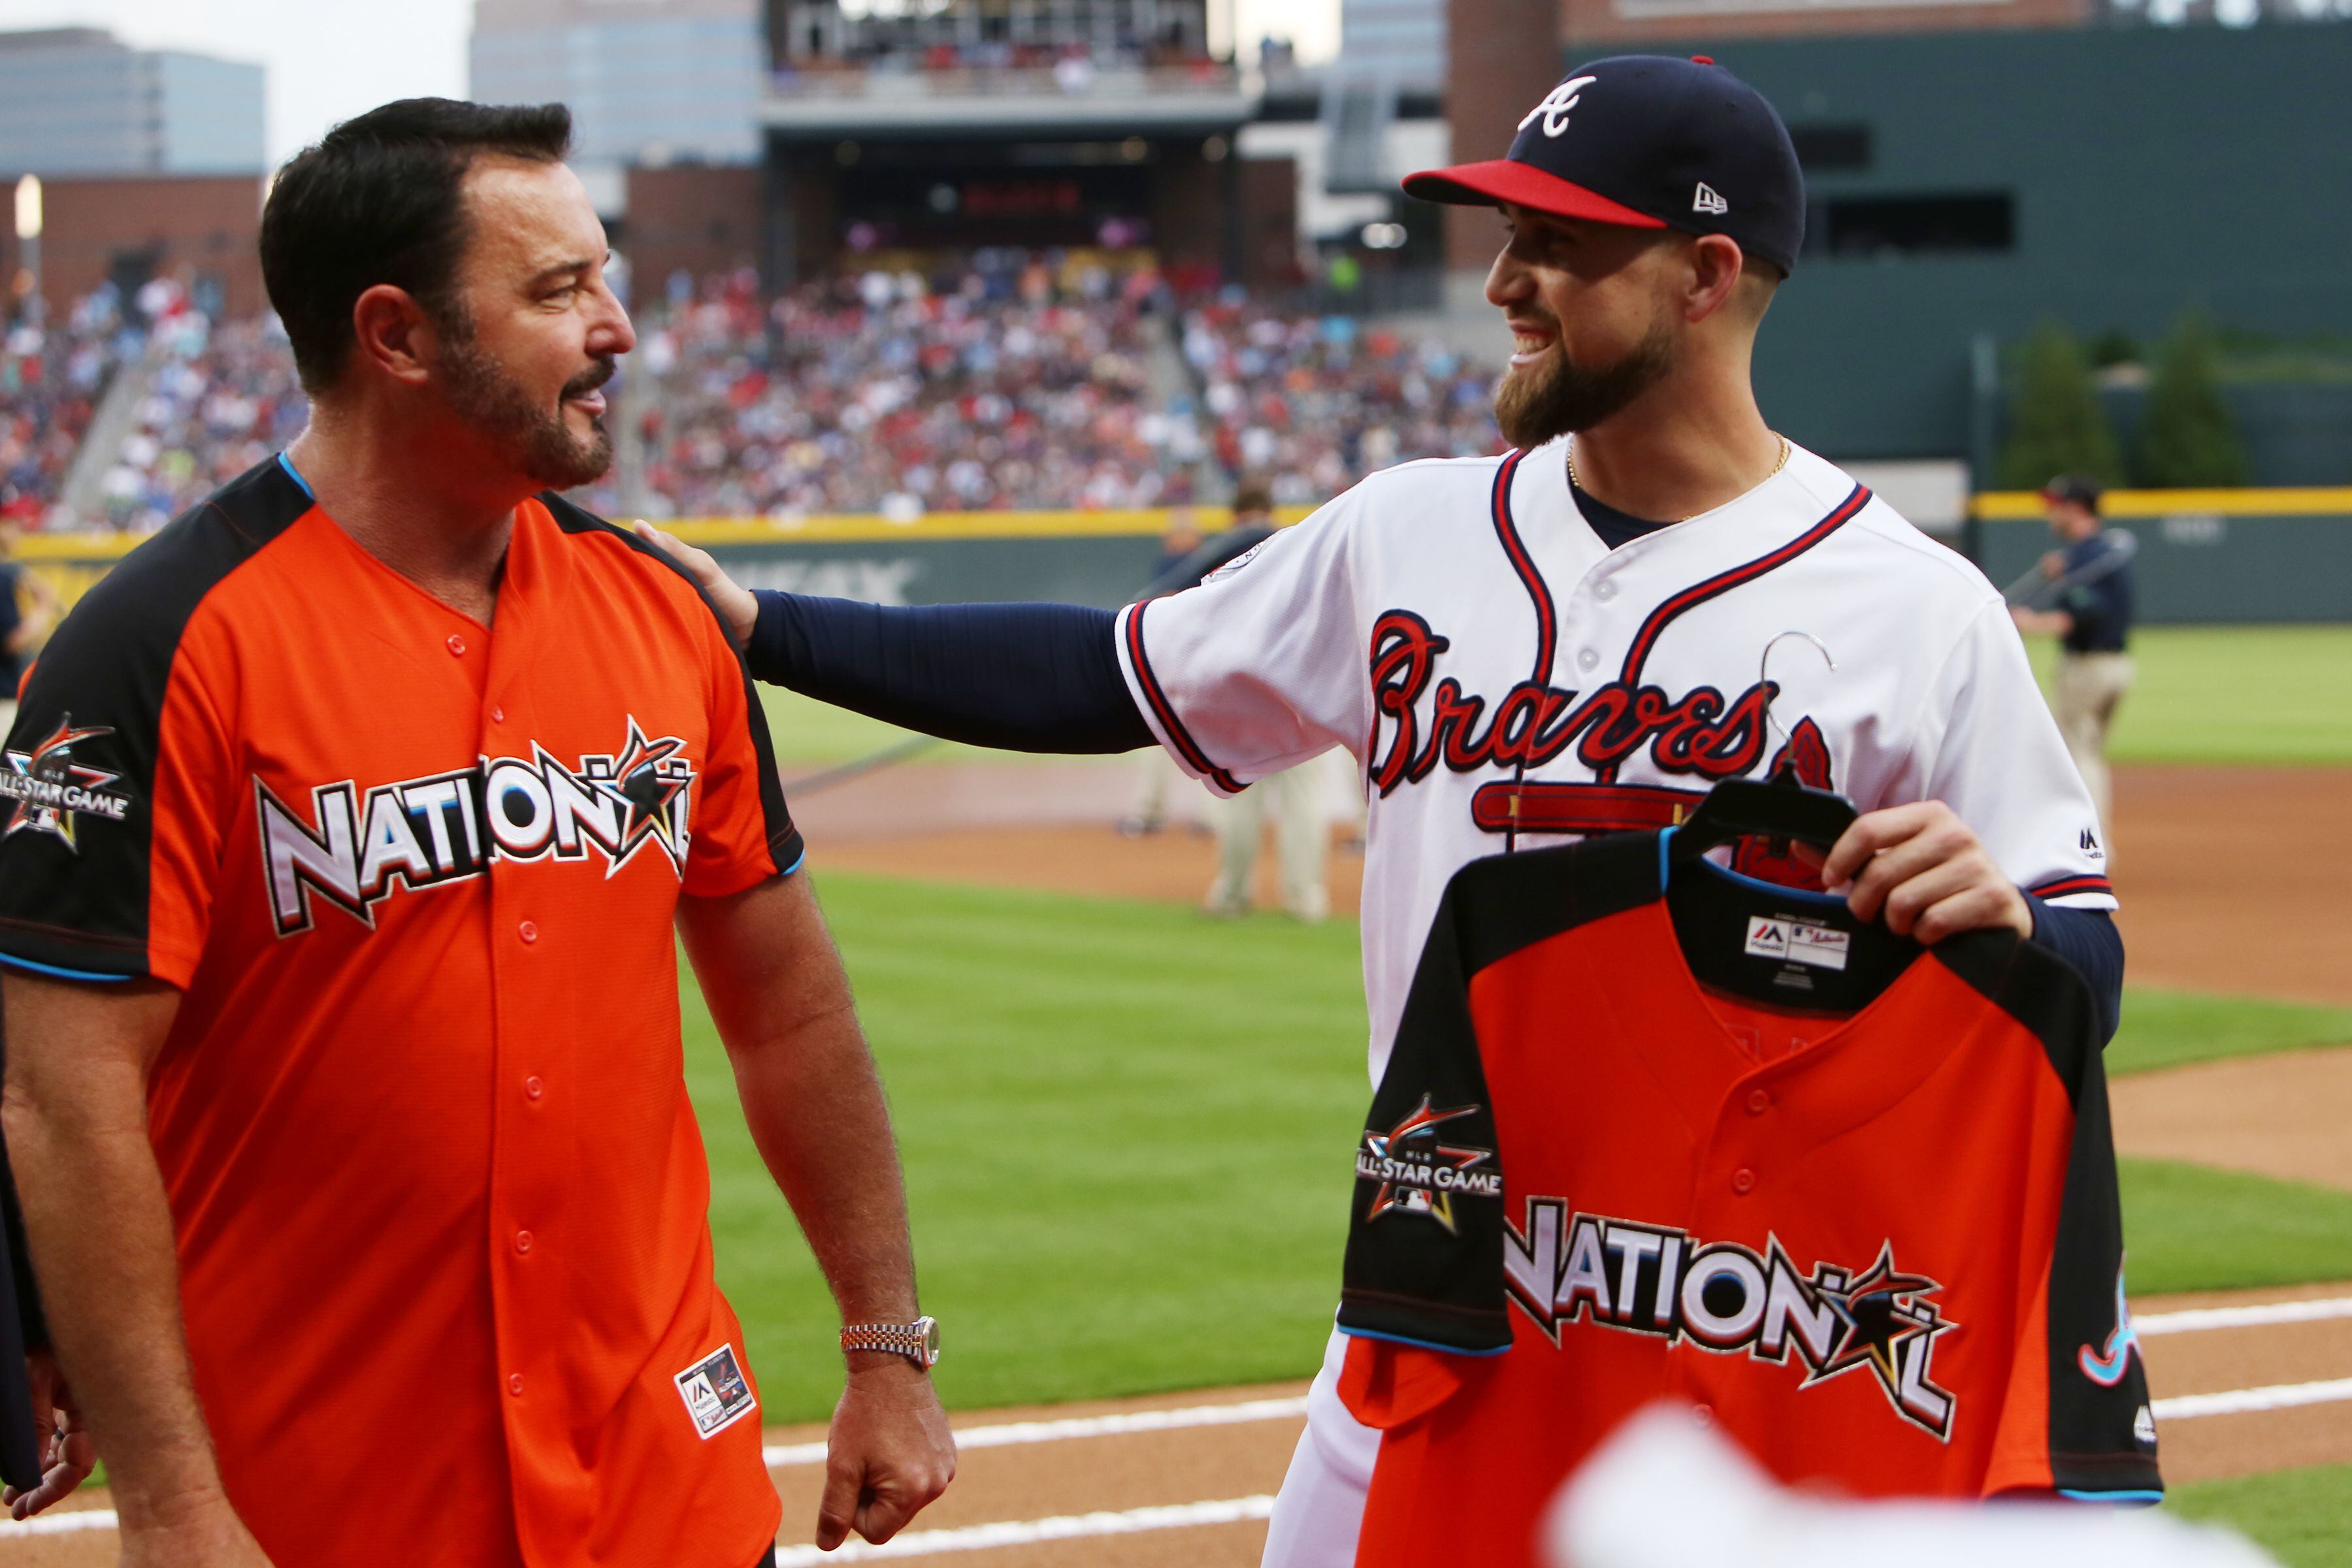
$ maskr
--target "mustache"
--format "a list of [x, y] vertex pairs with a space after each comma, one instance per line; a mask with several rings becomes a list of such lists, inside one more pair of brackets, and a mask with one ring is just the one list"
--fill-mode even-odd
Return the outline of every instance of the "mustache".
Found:
[[598, 356], [593, 368], [570, 381], [562, 387], [562, 397], [570, 398], [584, 395], [603, 386], [617, 374], [616, 355]]

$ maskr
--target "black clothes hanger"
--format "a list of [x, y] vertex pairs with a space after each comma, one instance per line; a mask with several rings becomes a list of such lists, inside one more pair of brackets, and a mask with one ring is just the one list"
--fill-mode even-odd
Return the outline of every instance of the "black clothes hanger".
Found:
[[[1681, 865], [1742, 837], [1761, 837], [1783, 845], [1792, 839], [1827, 850], [1857, 817], [1856, 808], [1842, 795], [1801, 783], [1791, 761], [1786, 760], [1767, 781], [1730, 778], [1715, 784], [1686, 820], [1674, 829], [1667, 851], [1669, 865]], [[1833, 673], [1837, 667], [1825, 646], [1809, 633], [1791, 629], [1768, 641], [1759, 663], [1759, 682], [1773, 647], [1789, 637], [1803, 637], [1820, 651]], [[1771, 700], [1769, 694], [1760, 720], [1770, 735]]]

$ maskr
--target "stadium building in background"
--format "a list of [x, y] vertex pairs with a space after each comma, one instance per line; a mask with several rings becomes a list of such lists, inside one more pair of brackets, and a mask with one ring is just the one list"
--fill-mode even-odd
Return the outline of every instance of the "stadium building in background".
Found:
[[41, 180], [44, 223], [37, 255], [7, 226], [0, 225], [0, 278], [28, 292], [37, 281], [44, 298], [70, 300], [110, 281], [128, 298], [152, 276], [176, 276], [210, 309], [249, 314], [264, 304], [256, 247], [266, 149], [263, 67], [182, 50], [134, 48], [100, 28], [65, 27], [0, 33], [0, 179], [12, 188], [26, 174]]
[[467, 57], [469, 96], [485, 102], [565, 102], [574, 116], [573, 162], [602, 210], [612, 216], [626, 210], [625, 170], [672, 164], [750, 166], [761, 154], [757, 119], [767, 53], [757, 0], [478, 0]]

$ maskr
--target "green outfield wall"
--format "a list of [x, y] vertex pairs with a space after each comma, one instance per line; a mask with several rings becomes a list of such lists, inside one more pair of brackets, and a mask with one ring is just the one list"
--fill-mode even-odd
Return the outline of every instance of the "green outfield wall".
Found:
[[[680, 521], [668, 526], [719, 556], [740, 581], [754, 586], [898, 605], [1043, 600], [1114, 607], [1129, 601], [1157, 568], [1166, 511], [944, 513], [906, 524], [866, 516], [781, 521], [761, 519]], [[2139, 614], [2148, 623], [2352, 622], [2352, 489], [2110, 492], [2107, 513], [2141, 542], [2135, 567]], [[2032, 494], [1988, 493], [1974, 498], [1967, 542], [1994, 582], [2005, 584], [2027, 572], [2053, 542]], [[72, 599], [138, 542], [130, 536], [49, 534], [25, 538], [18, 553]], [[1197, 520], [1212, 531], [1229, 522], [1222, 512], [1204, 510]], [[1304, 509], [1289, 509], [1277, 521], [1296, 521]]]

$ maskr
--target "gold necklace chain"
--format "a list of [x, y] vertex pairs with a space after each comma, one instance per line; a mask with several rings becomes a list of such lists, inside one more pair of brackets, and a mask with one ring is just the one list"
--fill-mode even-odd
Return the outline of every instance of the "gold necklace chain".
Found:
[[[1792, 445], [1786, 437], [1774, 433], [1780, 443], [1780, 455], [1773, 468], [1760, 483], [1768, 481], [1785, 468], [1792, 455]], [[1574, 460], [1574, 437], [1570, 437], [1567, 450], [1567, 468], [1571, 485], [1578, 489], [1583, 489]], [[1688, 517], [1675, 521], [1688, 521]]]

